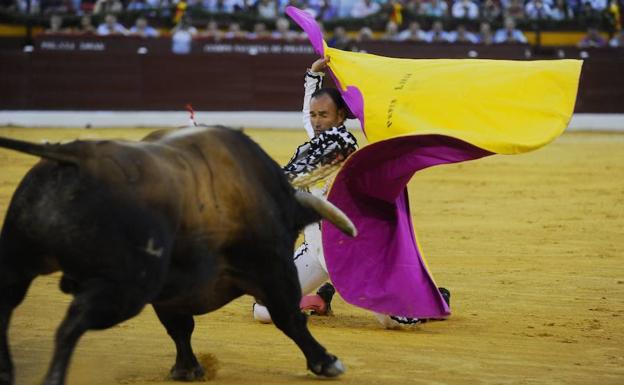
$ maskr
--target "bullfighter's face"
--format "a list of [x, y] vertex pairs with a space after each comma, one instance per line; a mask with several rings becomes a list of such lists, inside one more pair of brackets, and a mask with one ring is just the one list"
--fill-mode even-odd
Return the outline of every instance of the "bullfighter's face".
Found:
[[316, 136], [329, 129], [340, 126], [346, 118], [345, 110], [339, 109], [328, 94], [323, 94], [311, 99], [310, 104], [310, 119]]

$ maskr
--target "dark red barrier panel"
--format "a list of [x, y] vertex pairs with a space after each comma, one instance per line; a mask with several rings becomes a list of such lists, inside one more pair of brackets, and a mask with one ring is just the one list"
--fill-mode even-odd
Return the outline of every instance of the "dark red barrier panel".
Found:
[[[188, 102], [200, 110], [227, 111], [262, 110], [293, 111], [301, 109], [302, 81], [304, 71], [315, 58], [307, 42], [247, 41], [224, 40], [219, 42], [199, 39], [193, 42], [193, 53], [188, 55], [170, 54], [171, 40], [167, 38], [153, 39], [110, 37], [43, 36], [38, 39], [33, 53], [0, 50], [0, 109], [119, 110], [179, 110]], [[454, 58], [471, 57], [507, 59], [573, 57], [587, 57], [582, 74], [576, 112], [624, 112], [624, 77], [620, 76], [624, 63], [624, 50], [605, 49], [583, 51], [572, 47], [552, 48], [547, 51], [527, 51], [528, 47], [521, 45], [437, 45], [369, 42], [357, 48], [389, 56], [432, 58]]]

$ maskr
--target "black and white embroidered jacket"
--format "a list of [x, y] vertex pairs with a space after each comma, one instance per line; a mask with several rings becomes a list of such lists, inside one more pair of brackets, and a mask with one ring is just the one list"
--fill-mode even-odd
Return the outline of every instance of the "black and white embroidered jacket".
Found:
[[321, 166], [332, 165], [342, 162], [352, 153], [357, 150], [357, 140], [352, 134], [348, 132], [344, 125], [332, 128], [323, 132], [315, 137], [313, 129], [310, 119], [310, 103], [311, 95], [321, 86], [324, 73], [315, 73], [308, 70], [305, 76], [305, 90], [303, 108], [303, 115], [304, 127], [311, 139], [298, 147], [290, 161], [284, 168], [287, 177], [292, 180], [298, 176], [309, 173]]
[[352, 153], [357, 150], [357, 143], [356, 139], [352, 134], [348, 132], [344, 125], [342, 125], [325, 131], [319, 135], [304, 143], [297, 148], [294, 155], [289, 162], [284, 168], [285, 173], [290, 180], [300, 175], [309, 173], [321, 166], [338, 164], [343, 161]]

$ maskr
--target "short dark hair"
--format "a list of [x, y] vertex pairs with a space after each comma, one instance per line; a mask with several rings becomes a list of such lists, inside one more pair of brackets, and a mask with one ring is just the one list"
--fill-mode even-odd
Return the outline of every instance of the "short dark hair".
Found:
[[336, 106], [338, 110], [344, 110], [346, 118], [351, 119], [355, 119], [354, 115], [351, 111], [342, 97], [339, 91], [336, 88], [324, 87], [316, 90], [311, 96], [311, 98], [315, 98], [324, 95], [328, 95], [332, 100]]

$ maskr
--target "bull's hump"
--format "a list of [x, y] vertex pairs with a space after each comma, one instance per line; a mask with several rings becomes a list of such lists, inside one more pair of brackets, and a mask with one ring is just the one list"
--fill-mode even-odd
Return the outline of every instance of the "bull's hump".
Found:
[[167, 133], [159, 138], [159, 141], [164, 141], [168, 142], [175, 141], [184, 141], [195, 138], [210, 135], [216, 131], [223, 130], [223, 128], [206, 126], [199, 126], [195, 127], [189, 126], [190, 127], [185, 127], [175, 130], [167, 132]]

